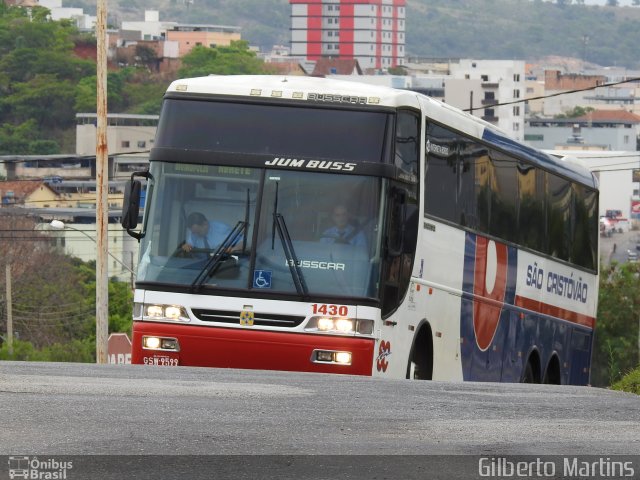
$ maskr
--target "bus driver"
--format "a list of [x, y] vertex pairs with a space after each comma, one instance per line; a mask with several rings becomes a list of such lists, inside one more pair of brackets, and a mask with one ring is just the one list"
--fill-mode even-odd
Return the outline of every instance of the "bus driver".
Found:
[[198, 212], [192, 212], [187, 219], [187, 226], [188, 228], [186, 241], [181, 247], [184, 252], [189, 252], [194, 248], [204, 249], [209, 250], [217, 248], [225, 239], [229, 235], [232, 230], [227, 224], [217, 221], [208, 221], [202, 213]]
[[349, 212], [344, 205], [337, 205], [333, 210], [332, 216], [333, 226], [325, 230], [319, 240], [324, 243], [330, 243], [349, 244], [354, 246], [367, 247], [367, 242], [364, 233], [350, 222]]

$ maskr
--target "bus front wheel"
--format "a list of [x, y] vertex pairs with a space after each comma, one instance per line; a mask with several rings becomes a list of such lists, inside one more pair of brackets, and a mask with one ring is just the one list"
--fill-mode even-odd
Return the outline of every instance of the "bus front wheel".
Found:
[[431, 329], [427, 326], [423, 326], [416, 337], [414, 343], [409, 360], [406, 378], [413, 380], [431, 380], [433, 373], [433, 342], [431, 333]]

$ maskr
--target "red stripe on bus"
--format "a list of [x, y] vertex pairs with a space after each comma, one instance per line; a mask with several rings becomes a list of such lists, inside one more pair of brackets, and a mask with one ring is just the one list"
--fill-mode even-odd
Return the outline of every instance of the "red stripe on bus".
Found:
[[524, 297], [516, 296], [515, 299], [515, 305], [539, 313], [559, 318], [581, 325], [586, 326], [590, 328], [594, 328], [596, 319], [593, 317], [559, 307], [558, 307]]
[[[375, 341], [371, 339], [312, 334], [265, 331], [248, 328], [228, 328], [146, 322], [134, 322], [133, 327], [132, 354], [132, 364], [145, 364], [144, 357], [167, 356], [178, 360], [178, 365], [247, 369], [349, 374], [372, 376], [373, 354]], [[167, 352], [142, 349], [142, 337], [147, 335], [177, 338], [180, 346], [180, 352]], [[352, 365], [315, 363], [311, 362], [313, 350], [345, 351], [352, 352]]]

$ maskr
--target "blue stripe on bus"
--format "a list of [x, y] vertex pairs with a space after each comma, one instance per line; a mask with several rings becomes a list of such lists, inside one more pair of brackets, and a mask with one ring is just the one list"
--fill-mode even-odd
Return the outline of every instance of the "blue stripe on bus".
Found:
[[591, 174], [586, 168], [583, 170], [572, 165], [555, 158], [552, 156], [509, 138], [495, 131], [485, 128], [482, 137], [483, 140], [513, 155], [553, 172], [593, 188], [597, 188], [596, 182]]

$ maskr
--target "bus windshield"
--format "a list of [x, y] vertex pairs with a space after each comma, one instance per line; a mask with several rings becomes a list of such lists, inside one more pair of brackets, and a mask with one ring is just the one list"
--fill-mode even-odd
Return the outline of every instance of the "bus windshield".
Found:
[[166, 284], [209, 292], [221, 289], [249, 290], [297, 295], [305, 294], [376, 298], [378, 294], [378, 278], [381, 241], [381, 178], [312, 172], [174, 163], [152, 162], [153, 182], [145, 235], [142, 241], [138, 281]]

